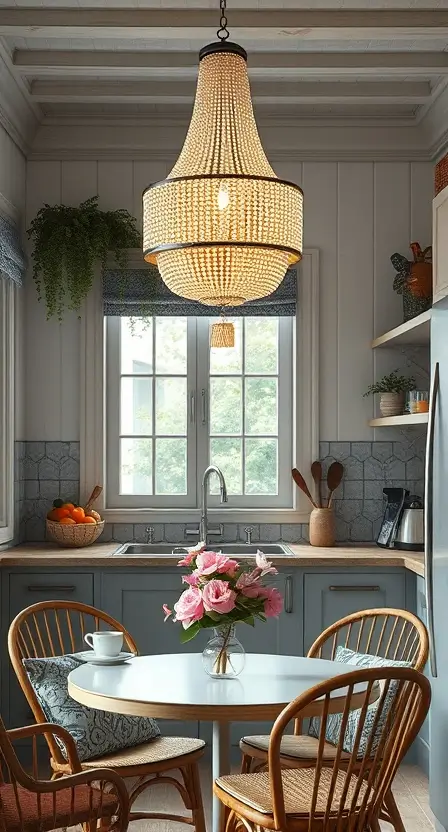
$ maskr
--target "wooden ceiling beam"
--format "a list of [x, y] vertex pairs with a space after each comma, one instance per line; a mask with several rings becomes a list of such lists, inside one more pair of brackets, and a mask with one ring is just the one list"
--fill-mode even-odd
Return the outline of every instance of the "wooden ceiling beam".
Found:
[[[165, 39], [199, 37], [206, 41], [214, 39], [218, 19], [216, 10], [207, 9], [71, 8], [0, 7], [0, 34], [30, 37], [101, 37], [160, 38]], [[276, 36], [289, 39], [312, 38], [345, 38], [357, 35], [371, 38], [408, 37], [443, 37], [448, 30], [448, 9], [413, 9], [368, 9], [363, 10], [321, 9], [229, 10], [229, 27], [233, 38], [255, 37], [262, 38]]]
[[[314, 74], [332, 76], [336, 72], [340, 75], [362, 74], [366, 75], [387, 74], [392, 76], [415, 75], [431, 75], [438, 76], [448, 74], [448, 53], [436, 52], [363, 52], [359, 53], [315, 52], [252, 52], [249, 57], [249, 71], [254, 76], [269, 74], [272, 70], [282, 72], [285, 79]], [[88, 71], [109, 75], [115, 69], [126, 75], [156, 75], [160, 73], [177, 76], [186, 71], [190, 74], [196, 74], [198, 57], [196, 52], [129, 51], [39, 50], [15, 50], [13, 57], [13, 64], [21, 74], [82, 74]]]
[[[31, 94], [34, 100], [42, 102], [57, 101], [123, 101], [176, 100], [180, 101], [193, 99], [195, 88], [195, 82], [143, 81], [36, 80], [31, 83]], [[256, 81], [252, 85], [252, 94], [255, 99], [291, 99], [298, 100], [302, 99], [319, 101], [349, 99], [380, 99], [405, 101], [412, 100], [417, 104], [426, 101], [431, 93], [430, 85], [425, 82], [304, 82], [290, 83], [286, 85], [281, 81], [266, 82]]]

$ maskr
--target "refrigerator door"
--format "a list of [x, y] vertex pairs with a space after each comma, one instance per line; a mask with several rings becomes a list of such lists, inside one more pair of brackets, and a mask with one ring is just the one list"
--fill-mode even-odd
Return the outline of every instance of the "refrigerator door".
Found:
[[432, 535], [432, 552], [427, 553], [432, 559], [425, 579], [432, 582], [428, 592], [433, 618], [433, 670], [437, 675], [430, 677], [433, 695], [431, 710], [430, 749], [430, 805], [437, 819], [444, 829], [448, 831], [448, 790], [447, 786], [448, 764], [448, 490], [446, 486], [448, 478], [448, 299], [433, 307], [431, 326], [431, 361], [433, 375], [437, 362], [439, 366], [439, 389], [435, 410], [433, 468], [432, 475], [432, 506], [428, 507], [432, 515], [432, 525], [430, 531]]

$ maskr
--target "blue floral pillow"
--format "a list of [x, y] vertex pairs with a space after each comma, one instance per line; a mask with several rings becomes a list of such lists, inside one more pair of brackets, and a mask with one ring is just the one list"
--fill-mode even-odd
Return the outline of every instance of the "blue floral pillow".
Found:
[[[381, 657], [357, 653], [345, 647], [340, 646], [336, 648], [335, 661], [364, 668], [371, 667], [412, 667], [411, 663], [403, 661], [395, 661]], [[376, 735], [372, 742], [370, 754], [374, 754], [380, 740], [384, 725], [394, 701], [398, 686], [397, 682], [391, 681], [383, 703], [376, 730]], [[369, 705], [366, 713], [363, 731], [359, 742], [358, 757], [362, 757], [365, 754], [380, 702], [381, 695], [378, 700]], [[351, 753], [354, 747], [361, 711], [355, 710], [349, 713], [343, 745], [344, 751]], [[338, 746], [342, 723], [342, 714], [327, 715], [326, 740], [333, 745]], [[310, 724], [309, 735], [319, 739], [320, 723], [319, 718], [313, 718]]]
[[[82, 664], [74, 655], [66, 655], [57, 657], [22, 660], [33, 688], [48, 722], [60, 725], [71, 734], [76, 744], [79, 757], [81, 761], [89, 760], [144, 743], [160, 736], [160, 730], [156, 721], [151, 718], [120, 715], [89, 708], [73, 700], [68, 693], [67, 678], [70, 672]], [[56, 738], [64, 757], [66, 757], [65, 747], [62, 741]]]

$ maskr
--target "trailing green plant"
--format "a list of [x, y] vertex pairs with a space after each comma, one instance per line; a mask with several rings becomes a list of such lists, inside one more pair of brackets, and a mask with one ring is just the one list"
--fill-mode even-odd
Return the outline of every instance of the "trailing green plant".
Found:
[[114, 255], [119, 269], [127, 266], [127, 249], [141, 247], [141, 238], [136, 226], [136, 221], [127, 210], [103, 211], [98, 208], [98, 196], [94, 196], [81, 203], [78, 207], [45, 204], [39, 211], [26, 233], [33, 241], [33, 277], [36, 284], [39, 300], [45, 297], [48, 319], [54, 316], [61, 320], [65, 309], [78, 311], [93, 285], [96, 265], [99, 261], [104, 269], [110, 251]]
[[374, 384], [369, 386], [368, 390], [364, 393], [364, 397], [374, 394], [381, 393], [396, 393], [409, 392], [416, 389], [416, 383], [415, 378], [398, 375], [398, 369], [385, 376], [379, 381]]

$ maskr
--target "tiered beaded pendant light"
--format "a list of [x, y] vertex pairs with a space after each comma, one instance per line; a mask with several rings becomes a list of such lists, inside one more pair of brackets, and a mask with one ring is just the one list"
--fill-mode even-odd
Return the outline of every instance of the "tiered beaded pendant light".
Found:
[[145, 260], [158, 266], [162, 278], [170, 290], [180, 296], [214, 306], [236, 306], [271, 294], [281, 282], [289, 265], [296, 263], [302, 257], [303, 193], [297, 185], [278, 178], [269, 164], [261, 144], [253, 112], [247, 69], [247, 55], [242, 47], [228, 40], [225, 0], [220, 0], [221, 26], [217, 33], [219, 40], [204, 47], [199, 54], [199, 75], [192, 118], [182, 151], [168, 178], [149, 186], [143, 193], [143, 247]]

